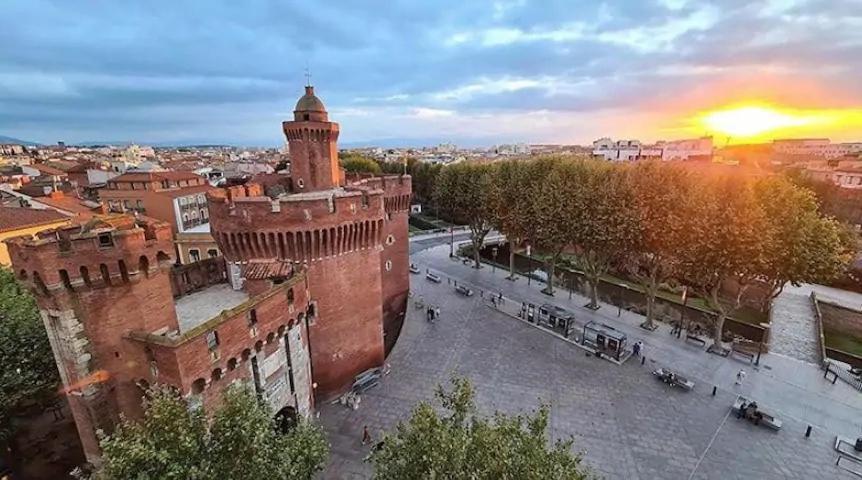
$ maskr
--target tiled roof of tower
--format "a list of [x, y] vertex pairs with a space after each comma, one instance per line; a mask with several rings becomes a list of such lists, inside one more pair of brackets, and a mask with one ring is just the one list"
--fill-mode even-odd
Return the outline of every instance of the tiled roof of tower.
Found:
[[0, 232], [20, 229], [54, 223], [69, 219], [69, 217], [61, 214], [56, 211], [48, 209], [40, 209], [9, 207], [0, 207]]
[[271, 261], [253, 261], [248, 263], [244, 268], [244, 276], [249, 279], [264, 279], [280, 277], [290, 277], [293, 273], [293, 268], [290, 262], [276, 260]]

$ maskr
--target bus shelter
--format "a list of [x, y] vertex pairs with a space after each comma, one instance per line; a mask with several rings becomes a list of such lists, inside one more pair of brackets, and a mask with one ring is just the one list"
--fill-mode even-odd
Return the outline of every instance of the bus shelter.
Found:
[[582, 345], [590, 346], [596, 350], [619, 361], [621, 355], [625, 350], [627, 338], [625, 334], [611, 326], [594, 321], [590, 321], [583, 327], [583, 335], [581, 341]]
[[538, 311], [538, 317], [539, 323], [563, 335], [568, 339], [573, 332], [575, 327], [575, 317], [573, 313], [564, 308], [548, 304], [542, 304]]

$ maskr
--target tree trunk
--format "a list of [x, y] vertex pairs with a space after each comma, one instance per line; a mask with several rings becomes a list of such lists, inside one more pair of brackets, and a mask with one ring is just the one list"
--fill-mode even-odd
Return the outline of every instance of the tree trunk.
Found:
[[477, 245], [477, 242], [474, 241], [473, 245], [474, 263], [474, 268], [479, 269], [480, 267], [480, 245]]
[[722, 310], [718, 310], [716, 318], [714, 324], [713, 339], [714, 345], [721, 347], [722, 345], [722, 336], [723, 326], [726, 318], [726, 314]]
[[509, 240], [509, 272], [510, 274], [508, 278], [511, 279], [515, 279], [515, 240]]
[[547, 285], [544, 291], [549, 295], [554, 295], [554, 278], [555, 266], [557, 259], [557, 255], [552, 255], [547, 265], [546, 271], [548, 276]]
[[590, 289], [590, 302], [589, 307], [593, 309], [598, 309], [599, 306], [598, 301], [598, 292], [599, 276], [589, 277]]
[[655, 293], [649, 289], [647, 292], [647, 298], [646, 317], [645, 324], [648, 328], [652, 329], [654, 325], [653, 324], [654, 311], [655, 301]]
[[714, 287], [711, 292], [711, 297], [714, 308], [716, 312], [716, 317], [714, 323], [713, 337], [714, 345], [722, 348], [722, 332], [724, 323], [727, 316], [726, 309], [720, 304], [719, 294], [721, 282], [718, 282], [718, 285]]

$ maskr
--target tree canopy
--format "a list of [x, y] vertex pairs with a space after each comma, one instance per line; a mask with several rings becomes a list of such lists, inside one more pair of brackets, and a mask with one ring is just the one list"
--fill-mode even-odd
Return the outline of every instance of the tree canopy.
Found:
[[281, 433], [277, 428], [270, 410], [245, 386], [233, 385], [225, 391], [221, 404], [213, 413], [209, 422], [203, 409], [191, 408], [170, 387], [155, 387], [148, 392], [149, 397], [144, 403], [144, 417], [140, 422], [124, 420], [111, 435], [102, 438], [103, 465], [96, 478], [109, 479], [245, 479], [274, 478], [307, 480], [323, 467], [328, 457], [328, 445], [322, 430], [317, 426], [302, 420], [287, 433]]
[[476, 269], [480, 267], [480, 259], [479, 254], [485, 237], [491, 228], [491, 218], [492, 214], [491, 201], [491, 177], [492, 169], [491, 165], [471, 163], [459, 163], [442, 169], [437, 179], [434, 192], [435, 204], [455, 221], [467, 224], [470, 230], [475, 264]]
[[3, 366], [0, 370], [0, 436], [0, 442], [6, 441], [13, 432], [10, 419], [25, 402], [45, 400], [54, 396], [59, 382], [59, 376], [46, 332], [38, 311], [34, 297], [17, 281], [11, 271], [0, 267], [0, 362]]
[[452, 379], [452, 388], [448, 391], [438, 386], [436, 397], [443, 407], [443, 412], [438, 412], [431, 404], [423, 402], [415, 407], [410, 418], [384, 437], [381, 448], [371, 455], [375, 470], [374, 478], [380, 480], [396, 480], [430, 478], [445, 478], [455, 480], [521, 480], [568, 479], [575, 480], [588, 478], [589, 471], [581, 462], [580, 456], [572, 452], [573, 440], [556, 440], [548, 445], [549, 408], [544, 405], [531, 415], [510, 416], [498, 412], [489, 418], [476, 413], [473, 388], [468, 380]]
[[383, 172], [379, 163], [373, 159], [358, 153], [350, 152], [339, 153], [339, 159], [342, 167], [349, 173], [364, 173], [379, 174]]

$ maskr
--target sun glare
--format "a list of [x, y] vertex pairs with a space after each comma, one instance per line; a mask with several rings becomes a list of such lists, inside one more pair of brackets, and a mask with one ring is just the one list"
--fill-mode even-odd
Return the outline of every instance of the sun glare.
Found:
[[783, 136], [792, 137], [802, 135], [812, 135], [835, 134], [862, 126], [862, 109], [793, 109], [764, 104], [738, 104], [700, 113], [695, 116], [693, 124], [695, 128], [710, 134], [727, 136], [729, 141], [766, 141]]
[[701, 118], [702, 125], [712, 131], [735, 137], [755, 137], [765, 133], [792, 127], [800, 127], [812, 124], [817, 119], [813, 116], [776, 109], [771, 107], [753, 106], [744, 106], [706, 113]]

